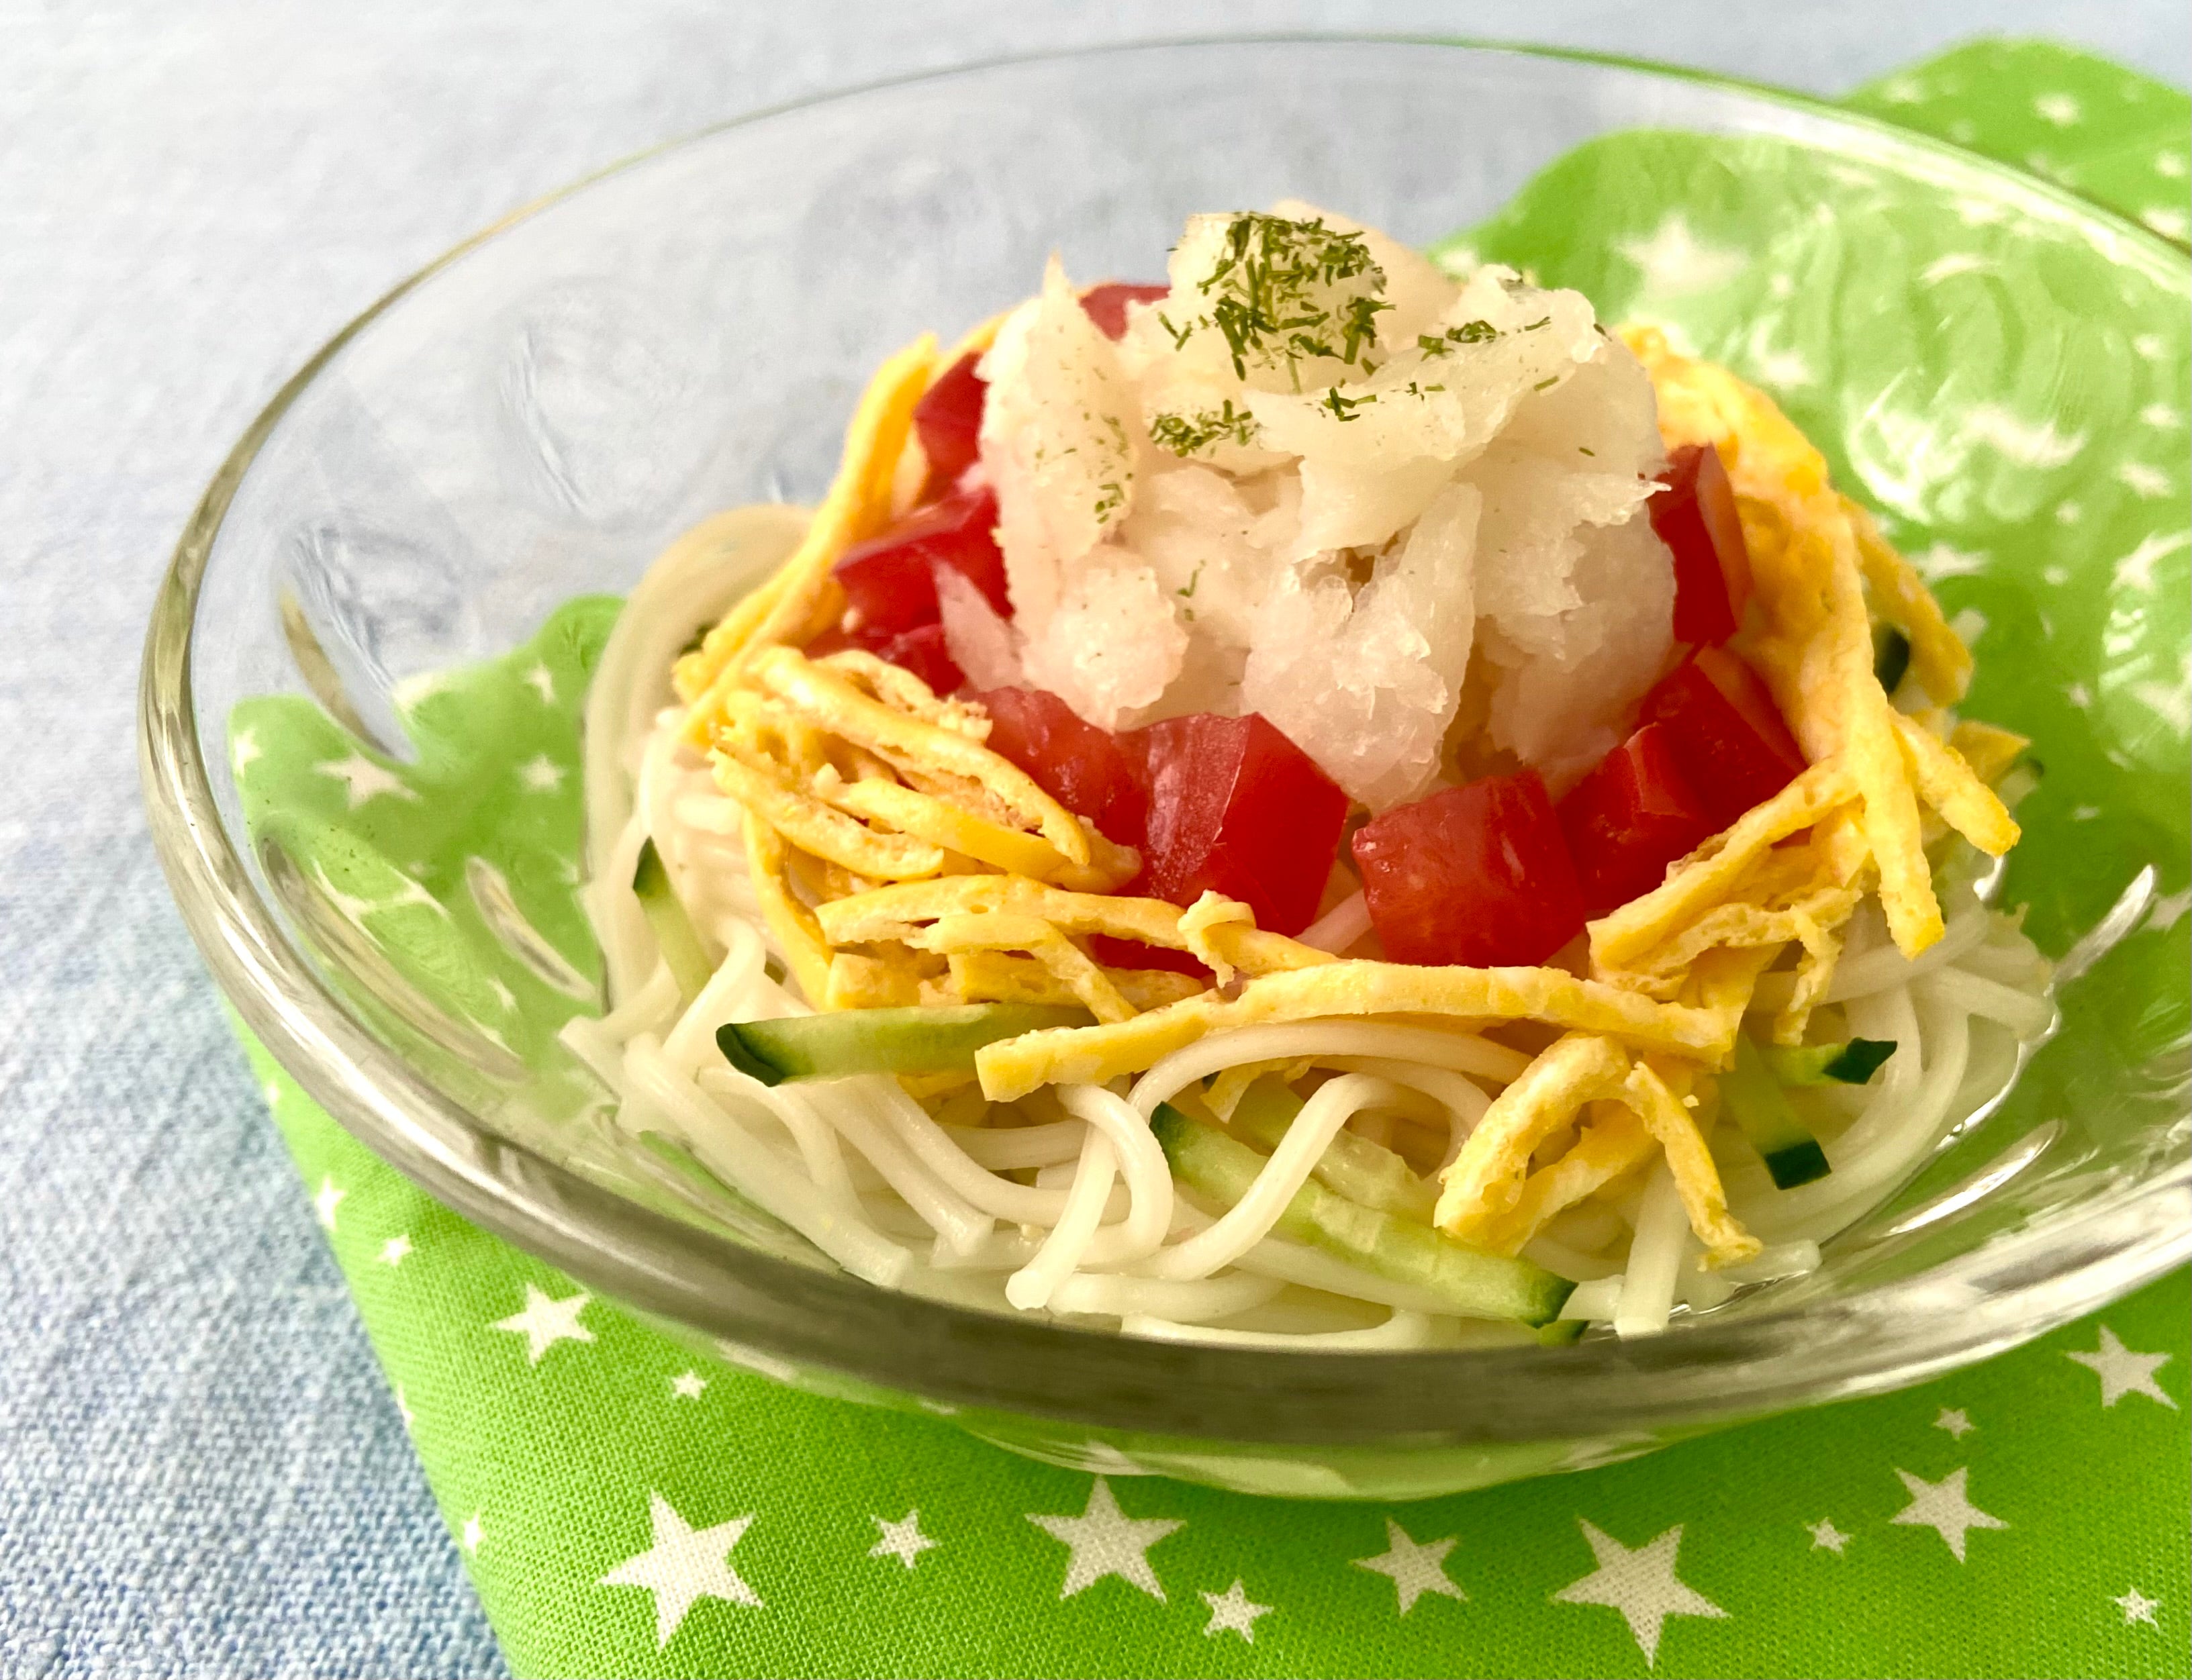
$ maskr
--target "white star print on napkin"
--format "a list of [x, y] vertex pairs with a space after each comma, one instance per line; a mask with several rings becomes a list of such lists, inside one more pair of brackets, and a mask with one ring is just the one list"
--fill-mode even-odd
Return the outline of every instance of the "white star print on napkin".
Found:
[[2098, 1347], [2091, 1352], [2069, 1352], [2067, 1357], [2094, 1371], [2101, 1379], [2103, 1407], [2112, 1408], [2127, 1394], [2142, 1394], [2174, 1410], [2178, 1403], [2157, 1384], [2154, 1373], [2171, 1358], [2168, 1354], [2143, 1354], [2127, 1349], [2109, 1327], [2101, 1326]]
[[914, 1569], [920, 1553], [941, 1544], [920, 1530], [918, 1508], [913, 1508], [901, 1519], [894, 1523], [876, 1515], [871, 1518], [882, 1536], [868, 1552], [870, 1558], [895, 1557], [909, 1572]]
[[1966, 1560], [1967, 1531], [1972, 1528], [2005, 1529], [2010, 1524], [1971, 1504], [1965, 1489], [1968, 1470], [1960, 1466], [1938, 1484], [1932, 1484], [1898, 1468], [1896, 1472], [1911, 1497], [1911, 1503], [1889, 1520], [1896, 1524], [1931, 1527], [1938, 1531], [1958, 1562]]
[[1242, 1581], [1237, 1577], [1224, 1594], [1205, 1591], [1201, 1594], [1210, 1611], [1210, 1620], [1203, 1631], [1206, 1637], [1212, 1637], [1223, 1632], [1236, 1632], [1245, 1643], [1254, 1643], [1253, 1624], [1258, 1618], [1272, 1613], [1273, 1607], [1255, 1603], [1247, 1597]]
[[1457, 1541], [1452, 1537], [1418, 1543], [1390, 1515], [1384, 1518], [1389, 1546], [1386, 1553], [1353, 1561], [1355, 1566], [1389, 1576], [1396, 1590], [1399, 1615], [1406, 1616], [1420, 1597], [1426, 1592], [1465, 1601], [1467, 1594], [1445, 1573], [1444, 1560]]
[[1727, 1612], [1680, 1580], [1675, 1574], [1682, 1524], [1673, 1526], [1641, 1547], [1630, 1549], [1584, 1519], [1578, 1523], [1599, 1565], [1597, 1569], [1552, 1595], [1555, 1602], [1613, 1607], [1624, 1616], [1648, 1665], [1653, 1664], [1664, 1620], [1672, 1615], [1725, 1619]]
[[525, 1306], [521, 1312], [492, 1324], [491, 1328], [509, 1333], [523, 1335], [528, 1340], [528, 1365], [537, 1365], [548, 1349], [561, 1341], [594, 1341], [594, 1335], [580, 1321], [579, 1315], [591, 1298], [584, 1291], [560, 1301], [551, 1298], [529, 1281], [525, 1286]]
[[1070, 1554], [1059, 1598], [1071, 1597], [1107, 1575], [1116, 1575], [1163, 1603], [1167, 1596], [1145, 1553], [1150, 1547], [1186, 1524], [1177, 1519], [1132, 1519], [1122, 1513], [1105, 1478], [1093, 1479], [1087, 1506], [1081, 1517], [1028, 1513], [1027, 1519], [1069, 1546]]
[[762, 1602], [730, 1565], [728, 1555], [754, 1519], [753, 1512], [705, 1529], [694, 1529], [659, 1492], [649, 1491], [652, 1542], [648, 1549], [621, 1563], [599, 1579], [598, 1586], [640, 1586], [654, 1594], [658, 1647], [665, 1647], [695, 1602], [706, 1597], [758, 1609]]

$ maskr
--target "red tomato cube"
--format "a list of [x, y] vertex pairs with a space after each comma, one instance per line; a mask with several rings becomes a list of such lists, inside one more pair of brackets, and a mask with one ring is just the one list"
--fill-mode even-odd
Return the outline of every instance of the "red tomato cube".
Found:
[[992, 720], [987, 745], [1023, 770], [1063, 806], [1087, 819], [1114, 842], [1139, 848], [1144, 844], [1147, 799], [1139, 771], [1115, 736], [1082, 720], [1059, 696], [1032, 687], [1013, 686], [983, 692], [972, 697], [984, 705]]
[[1088, 288], [1080, 298], [1084, 310], [1105, 336], [1116, 341], [1122, 338], [1127, 327], [1127, 307], [1131, 303], [1154, 303], [1167, 296], [1171, 288], [1167, 285], [1108, 282]]
[[1201, 714], [1161, 721], [1122, 737], [1127, 751], [1140, 757], [1150, 795], [1144, 875], [1134, 888], [1185, 907], [1208, 889], [1248, 903], [1262, 928], [1295, 934], [1314, 920], [1349, 810], [1347, 797], [1299, 747], [1259, 715], [1236, 719]]
[[1709, 445], [1677, 447], [1659, 481], [1669, 487], [1647, 503], [1653, 528], [1672, 555], [1677, 589], [1672, 624], [1675, 641], [1697, 645], [1723, 643], [1738, 629], [1750, 589], [1749, 555], [1734, 495], [1715, 447]]
[[1403, 963], [1476, 966], [1528, 965], [1542, 963], [1582, 931], [1585, 917], [1582, 894], [1559, 820], [1540, 777], [1533, 768], [1515, 775], [1488, 777], [1388, 811], [1358, 829], [1352, 844], [1370, 914], [1389, 959]]
[[912, 422], [929, 469], [922, 498], [925, 500], [946, 493], [979, 455], [979, 434], [985, 401], [986, 386], [975, 373], [979, 356], [972, 353], [961, 357], [936, 379], [913, 409]]
[[1717, 833], [1777, 793], [1806, 769], [1806, 761], [1764, 682], [1742, 658], [1720, 647], [1701, 647], [1647, 695], [1641, 707], [1641, 722], [1665, 724], [1671, 753]]
[[965, 686], [966, 679], [949, 652], [942, 624], [931, 624], [896, 636], [878, 651], [882, 658], [914, 674], [938, 696], [951, 696]]
[[1648, 723], [1614, 749], [1558, 803], [1557, 812], [1574, 863], [1587, 916], [1594, 920], [1660, 886], [1667, 865], [1693, 850], [1715, 831], [1715, 826], [1677, 761], [1667, 726]]
[[977, 585], [1001, 614], [1011, 614], [1003, 559], [994, 535], [998, 515], [994, 493], [984, 489], [952, 495], [917, 510], [880, 536], [849, 548], [831, 569], [848, 598], [844, 625], [848, 631], [903, 633], [938, 621], [939, 615], [933, 567], [950, 565]]
[[849, 648], [862, 649], [915, 674], [939, 696], [950, 696], [965, 686], [966, 679], [950, 655], [941, 624], [929, 624], [900, 634], [871, 629], [855, 631], [836, 626], [814, 637], [802, 650], [808, 657], [815, 660]]

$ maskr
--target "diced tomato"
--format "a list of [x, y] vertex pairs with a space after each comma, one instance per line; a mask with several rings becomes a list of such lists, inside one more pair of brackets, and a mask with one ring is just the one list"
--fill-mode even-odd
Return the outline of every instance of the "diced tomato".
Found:
[[992, 722], [987, 745], [1024, 771], [1063, 806], [1087, 819], [1114, 842], [1139, 848], [1144, 844], [1148, 799], [1138, 770], [1115, 736], [1083, 720], [1058, 696], [1039, 689], [1012, 686], [973, 695], [987, 709]]
[[1691, 851], [1715, 831], [1715, 826], [1676, 760], [1668, 726], [1650, 722], [1615, 749], [1558, 803], [1557, 812], [1574, 864], [1587, 917], [1595, 919], [1660, 886], [1667, 865]]
[[966, 679], [948, 651], [942, 624], [932, 624], [898, 635], [878, 651], [882, 658], [914, 674], [938, 696], [952, 696], [965, 686]]
[[900, 633], [937, 622], [939, 615], [933, 567], [946, 564], [969, 578], [1002, 616], [1011, 613], [1003, 558], [994, 535], [998, 514], [994, 493], [984, 489], [955, 494], [918, 510], [880, 536], [848, 549], [831, 569], [848, 597], [845, 627], [854, 633], [870, 630]]
[[852, 647], [869, 652], [917, 675], [939, 696], [951, 696], [965, 685], [965, 677], [950, 655], [941, 624], [932, 624], [898, 634], [874, 630], [852, 631], [836, 626], [812, 639], [802, 650], [809, 658], [818, 659]]
[[1452, 788], [1383, 813], [1356, 831], [1352, 847], [1372, 920], [1389, 959], [1403, 963], [1479, 966], [1540, 964], [1583, 931], [1584, 900], [1558, 817], [1538, 773], [1533, 769]]
[[1236, 719], [1201, 714], [1160, 721], [1122, 737], [1122, 747], [1143, 763], [1150, 800], [1144, 874], [1133, 889], [1186, 906], [1210, 889], [1249, 904], [1260, 927], [1293, 935], [1313, 920], [1347, 816], [1348, 798], [1299, 748], [1259, 715]]
[[1699, 649], [1647, 695], [1641, 708], [1641, 722], [1664, 724], [1674, 760], [1692, 786], [1715, 832], [1727, 828], [1746, 812], [1775, 794], [1806, 767], [1806, 761], [1763, 681], [1739, 657], [1724, 649], [1707, 646]]
[[1133, 969], [1157, 969], [1183, 974], [1200, 980], [1207, 986], [1215, 983], [1215, 976], [1208, 968], [1188, 953], [1099, 934], [1089, 939], [1089, 951], [1097, 961], [1107, 967]]
[[987, 386], [974, 373], [979, 356], [972, 353], [960, 358], [936, 379], [913, 409], [913, 424], [928, 466], [928, 476], [922, 495], [924, 500], [946, 493], [976, 458]]
[[1127, 305], [1132, 303], [1153, 303], [1167, 296], [1171, 288], [1167, 285], [1107, 282], [1089, 288], [1082, 294], [1081, 301], [1085, 312], [1108, 338], [1117, 341], [1126, 331]]
[[1653, 528], [1673, 555], [1676, 588], [1673, 626], [1675, 641], [1697, 645], [1723, 643], [1738, 629], [1751, 586], [1748, 551], [1732, 487], [1715, 447], [1709, 445], [1677, 447], [1659, 481], [1669, 487], [1647, 502]]

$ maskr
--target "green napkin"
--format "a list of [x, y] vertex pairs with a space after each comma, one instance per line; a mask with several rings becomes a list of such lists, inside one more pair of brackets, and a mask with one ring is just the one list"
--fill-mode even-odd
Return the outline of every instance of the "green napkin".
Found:
[[[1421, 1503], [1316, 1505], [1226, 1495], [1166, 1480], [1053, 1469], [984, 1446], [945, 1421], [819, 1399], [691, 1352], [436, 1204], [351, 1139], [246, 1040], [488, 1614], [518, 1673], [2182, 1673], [2187, 1637], [2187, 1279], [2176, 1276], [2007, 1357], [1899, 1394], [1775, 1419], [1618, 1466]], [[370, 935], [401, 971], [521, 1056], [571, 1002], [552, 985], [553, 958], [519, 965], [483, 924], [460, 860], [483, 856], [522, 915], [581, 974], [593, 963], [568, 894], [579, 813], [572, 749], [579, 698], [613, 607], [574, 602], [524, 651], [405, 696], [420, 763], [385, 762], [294, 698], [240, 707], [231, 735], [249, 820], [300, 861], [319, 902]], [[2183, 233], [2185, 97], [2112, 66], [2050, 47], [1985, 42], [1862, 91], [1852, 103], [2047, 171], [2166, 233]], [[2124, 680], [2100, 697], [2149, 717], [2154, 757], [2095, 772], [2175, 808], [2182, 852], [2181, 601], [2115, 651]], [[2179, 897], [2121, 954], [2179, 1033], [2187, 937]], [[1949, 550], [1933, 557], [1951, 611], [1998, 607]], [[1688, 198], [1700, 242], [1651, 248], [1662, 281], [1711, 248], [1713, 205]], [[1527, 203], [1477, 236], [1551, 252]], [[2158, 604], [2184, 595], [2182, 544], [2149, 559]], [[2090, 474], [2149, 472], [2134, 436]], [[1806, 371], [1767, 346], [1758, 376], [1801, 386]], [[2167, 481], [2157, 493], [2183, 500], [2182, 395]], [[2158, 355], [2166, 388], [2187, 362], [2180, 322]]]

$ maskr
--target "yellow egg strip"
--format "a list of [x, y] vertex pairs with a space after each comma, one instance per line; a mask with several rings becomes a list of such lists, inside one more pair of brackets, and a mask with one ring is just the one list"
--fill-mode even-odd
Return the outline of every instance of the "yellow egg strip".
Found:
[[796, 788], [768, 768], [746, 762], [727, 750], [711, 755], [714, 779], [724, 793], [802, 851], [860, 875], [888, 880], [924, 878], [936, 874], [945, 865], [945, 855], [938, 846], [911, 837], [871, 829]]
[[1967, 691], [1973, 670], [1973, 658], [1911, 564], [1887, 542], [1872, 514], [1846, 496], [1841, 500], [1855, 536], [1861, 570], [1883, 618], [1903, 631], [1911, 646], [1910, 670], [1937, 704], [1955, 706]]
[[1440, 1025], [1527, 1020], [1618, 1037], [1640, 1046], [1715, 1061], [1727, 1053], [1741, 1013], [1665, 1004], [1552, 969], [1424, 967], [1368, 961], [1339, 961], [1250, 979], [1232, 1001], [1209, 992], [1116, 1025], [1039, 1032], [985, 1046], [976, 1064], [985, 1093], [995, 1101], [1012, 1100], [1047, 1083], [1100, 1083], [1139, 1071], [1211, 1032], [1242, 1026], [1334, 1017], [1437, 1017]]
[[1578, 1133], [1575, 1143], [1556, 1161], [1528, 1174], [1513, 1205], [1504, 1212], [1476, 1223], [1471, 1243], [1489, 1251], [1504, 1255], [1517, 1254], [1553, 1217], [1641, 1164], [1657, 1146], [1654, 1137], [1632, 1109], [1616, 1102], [1591, 1104], [1592, 1117]]
[[791, 892], [787, 874], [788, 858], [785, 842], [776, 831], [749, 811], [745, 817], [743, 838], [753, 886], [765, 923], [804, 995], [812, 1000], [826, 996], [831, 954], [812, 914]]
[[976, 707], [935, 695], [917, 675], [867, 651], [848, 648], [813, 661], [817, 668], [838, 675], [867, 696], [922, 720], [979, 742], [985, 741], [992, 727], [987, 716]]
[[[988, 1001], [1069, 1005], [1084, 1001], [1042, 963], [1033, 959], [996, 950], [972, 949], [953, 953], [948, 960], [950, 983], [959, 1002]], [[1104, 974], [1135, 1012], [1166, 1006], [1205, 990], [1192, 977], [1165, 971], [1105, 968]]]
[[1737, 823], [1674, 868], [1663, 885], [1589, 925], [1593, 969], [1616, 971], [1630, 969], [1663, 940], [1735, 892], [1744, 874], [1778, 842], [1811, 826], [1857, 794], [1856, 783], [1837, 761], [1813, 765], [1772, 798], [1747, 812]]
[[1910, 774], [1923, 798], [1949, 825], [1986, 855], [1999, 857], [2016, 844], [2021, 830], [1997, 796], [1949, 744], [1913, 720], [1895, 715], [1895, 726]]
[[908, 760], [963, 777], [987, 789], [1076, 865], [1091, 862], [1089, 838], [1079, 821], [1016, 766], [961, 732], [916, 718], [862, 693], [842, 676], [788, 648], [773, 647], [756, 652], [747, 669], [753, 683], [789, 709], [831, 733], [893, 761]]
[[[1010, 910], [1038, 917], [1074, 937], [1100, 934], [1172, 949], [1187, 950], [1179, 908], [1160, 900], [1072, 892], [1021, 875], [961, 876], [888, 887], [819, 907], [818, 914], [836, 943], [860, 943], [904, 937], [904, 930], [941, 915], [971, 910]], [[1207, 931], [1213, 947], [1236, 967], [1253, 975], [1332, 964], [1339, 959], [1287, 937], [1251, 927], [1220, 924]]]
[[892, 781], [870, 778], [814, 789], [818, 796], [839, 809], [1006, 871], [1056, 883], [1078, 891], [1107, 892], [1123, 883], [1139, 865], [1135, 854], [1112, 846], [1091, 866], [1076, 865], [1042, 837], [1004, 828], [942, 800]]
[[820, 1006], [830, 1011], [915, 1005], [920, 1002], [919, 977], [906, 966], [859, 954], [840, 951], [831, 957]]
[[[927, 334], [885, 361], [864, 392], [848, 426], [837, 474], [798, 546], [770, 584], [728, 614], [695, 652], [680, 659], [672, 672], [678, 692], [693, 708], [688, 733], [700, 745], [711, 715], [751, 648], [789, 638], [803, 640], [818, 629], [819, 608], [834, 586], [829, 569], [848, 546], [879, 532], [890, 518], [892, 481], [911, 428], [911, 414], [936, 372], [937, 350], [933, 335]], [[748, 605], [766, 594], [763, 605]]]
[[1537, 1056], [1493, 1102], [1453, 1162], [1442, 1170], [1434, 1222], [1441, 1229], [1463, 1240], [1473, 1240], [1484, 1227], [1514, 1208], [1521, 1195], [1533, 1150], [1591, 1102], [1620, 1096], [1632, 1062], [1626, 1049], [1607, 1036], [1571, 1032]]
[[1052, 924], [1036, 917], [1007, 912], [977, 912], [946, 915], [913, 937], [919, 948], [946, 955], [968, 951], [1025, 952], [1042, 966], [1101, 1022], [1118, 1022], [1132, 1018], [1137, 1012], [1107, 977], [1106, 972]]
[[2003, 777], [2030, 743], [2028, 737], [1987, 723], [1971, 720], [1960, 720], [1952, 726], [1948, 745], [1966, 764], [1972, 774], [1990, 789], [1998, 786]]
[[1671, 1078], [1687, 1088], [1690, 1076], [1687, 1069], [1671, 1067], [1663, 1069], [1645, 1060], [1637, 1062], [1627, 1077], [1625, 1101], [1634, 1108], [1664, 1153], [1693, 1232], [1705, 1245], [1711, 1265], [1736, 1263], [1755, 1256], [1762, 1245], [1729, 1214], [1723, 1185], [1707, 1145], [1687, 1106], [1669, 1083]]

